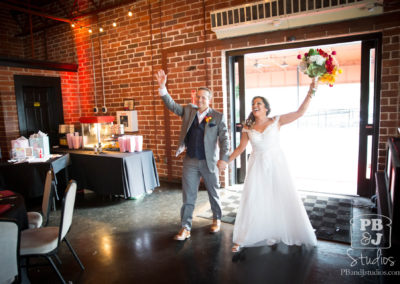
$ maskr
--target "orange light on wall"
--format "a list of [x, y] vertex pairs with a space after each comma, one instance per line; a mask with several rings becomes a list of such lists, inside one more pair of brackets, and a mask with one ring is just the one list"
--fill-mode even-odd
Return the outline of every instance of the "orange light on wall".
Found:
[[192, 90], [191, 93], [191, 102], [192, 104], [196, 104], [196, 97], [197, 91], [196, 90]]

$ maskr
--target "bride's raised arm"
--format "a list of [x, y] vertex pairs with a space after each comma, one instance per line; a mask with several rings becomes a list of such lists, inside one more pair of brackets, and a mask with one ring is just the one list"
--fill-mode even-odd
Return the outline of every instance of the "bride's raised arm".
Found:
[[247, 145], [249, 140], [246, 127], [245, 129], [244, 127], [246, 126], [243, 126], [243, 128], [240, 143], [238, 147], [233, 151], [229, 158], [228, 163], [229, 163], [236, 159], [236, 157], [240, 155], [245, 149]]
[[280, 116], [279, 123], [280, 125], [284, 125], [292, 122], [303, 116], [306, 111], [307, 110], [311, 100], [317, 88], [318, 84], [318, 83], [314, 77], [311, 83], [309, 90], [303, 102], [300, 106], [297, 111], [285, 114]]

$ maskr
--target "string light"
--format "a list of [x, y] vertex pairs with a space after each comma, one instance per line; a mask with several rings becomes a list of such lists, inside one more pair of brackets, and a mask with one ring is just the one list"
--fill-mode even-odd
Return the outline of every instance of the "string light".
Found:
[[[75, 22], [71, 23], [71, 27], [74, 28], [78, 27], [80, 29], [86, 28], [87, 29], [89, 34], [92, 34], [93, 32], [93, 31], [92, 27], [88, 26], [82, 25], [79, 24], [79, 21], [74, 20], [74, 21]], [[118, 24], [116, 23], [121, 19], [115, 19], [112, 23], [112, 27], [117, 27]], [[133, 16], [132, 8], [131, 7], [128, 11], [128, 16], [131, 17]], [[101, 34], [102, 33], [105, 31], [103, 27], [99, 27], [98, 30]]]

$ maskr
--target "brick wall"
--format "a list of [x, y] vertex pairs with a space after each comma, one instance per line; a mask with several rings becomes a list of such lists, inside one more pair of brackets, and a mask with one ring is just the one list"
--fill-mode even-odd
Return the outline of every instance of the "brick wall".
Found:
[[[77, 122], [79, 115], [93, 115], [92, 110], [96, 100], [99, 107], [103, 106], [103, 86], [101, 76], [100, 47], [101, 42], [103, 63], [105, 100], [111, 116], [117, 111], [121, 110], [125, 99], [135, 99], [139, 116], [139, 133], [144, 136], [145, 147], [153, 150], [156, 157], [159, 174], [163, 178], [180, 179], [182, 163], [181, 158], [174, 155], [179, 135], [180, 119], [165, 109], [158, 95], [153, 75], [156, 70], [163, 68], [168, 70], [168, 87], [173, 97], [177, 102], [185, 104], [190, 102], [191, 90], [201, 86], [209, 86], [214, 92], [212, 107], [227, 114], [229, 110], [224, 52], [228, 50], [277, 44], [291, 44], [287, 39], [292, 36], [296, 36], [296, 41], [302, 41], [375, 32], [383, 32], [383, 48], [380, 139], [379, 150], [379, 169], [382, 169], [385, 152], [384, 146], [388, 136], [395, 135], [400, 122], [399, 111], [399, 32], [398, 23], [399, 11], [381, 16], [343, 22], [339, 24], [327, 24], [221, 40], [217, 40], [214, 33], [210, 29], [210, 11], [255, 1], [185, 1], [181, 0], [161, 1], [150, 1], [141, 0], [129, 5], [119, 7], [99, 13], [96, 17], [80, 18], [80, 24], [93, 26], [96, 35], [90, 35], [85, 28], [72, 29], [67, 25], [59, 25], [46, 32], [47, 41], [43, 41], [38, 33], [36, 56], [53, 61], [78, 63], [80, 75], [54, 72], [45, 73], [50, 75], [62, 76], [64, 109], [67, 122]], [[1, 104], [14, 105], [12, 74], [32, 71], [0, 68]], [[10, 108], [6, 114], [13, 122], [7, 131], [0, 129], [2, 144], [12, 136], [17, 136], [16, 113]], [[29, 58], [29, 37], [25, 37], [24, 55]], [[96, 91], [96, 97], [94, 89], [92, 51], [93, 40]], [[96, 31], [101, 25], [106, 31], [99, 35]], [[128, 8], [133, 8], [133, 17], [127, 17]], [[110, 28], [113, 20], [117, 20], [118, 27]]]
[[378, 156], [379, 170], [383, 170], [385, 161], [386, 151], [386, 143], [391, 136], [398, 136], [397, 128], [400, 128], [400, 94], [399, 90], [400, 58], [399, 54], [400, 50], [399, 38], [400, 38], [400, 26], [390, 27], [388, 26], [383, 33], [382, 60], [382, 73], [380, 109], [381, 113], [380, 115]]
[[0, 56], [17, 57], [23, 55], [23, 42], [21, 38], [14, 37], [14, 35], [19, 33], [20, 29], [9, 13], [5, 9], [0, 9], [0, 21], [1, 25], [0, 34]]

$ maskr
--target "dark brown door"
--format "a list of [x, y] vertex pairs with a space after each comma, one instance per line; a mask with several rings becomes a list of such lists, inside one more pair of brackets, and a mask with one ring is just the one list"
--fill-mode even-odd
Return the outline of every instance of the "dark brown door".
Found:
[[28, 138], [33, 133], [37, 133], [39, 130], [49, 135], [50, 145], [58, 145], [58, 125], [63, 123], [63, 114], [61, 90], [61, 83], [60, 78], [56, 77], [22, 76], [15, 75], [14, 78], [19, 122], [20, 130], [20, 134]]

